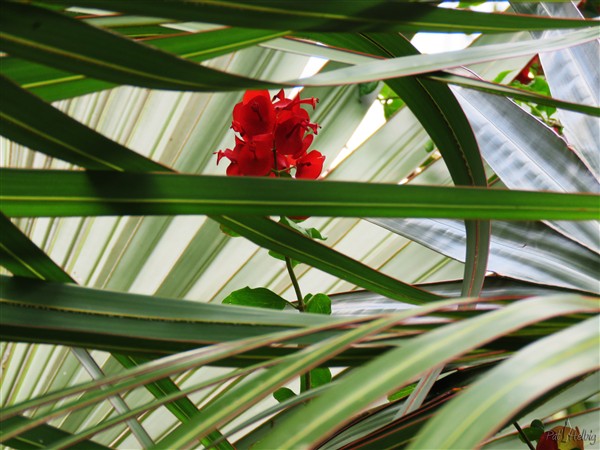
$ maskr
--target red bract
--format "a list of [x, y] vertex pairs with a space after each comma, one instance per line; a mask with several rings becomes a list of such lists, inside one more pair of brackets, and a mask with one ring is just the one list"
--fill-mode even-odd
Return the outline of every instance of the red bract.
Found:
[[314, 109], [317, 102], [316, 98], [301, 99], [297, 96], [293, 99], [286, 98], [283, 89], [271, 99], [267, 91], [247, 91], [240, 103], [236, 104], [233, 110], [232, 129], [241, 136], [236, 136], [235, 148], [217, 152], [217, 165], [223, 157], [229, 159], [230, 163], [226, 172], [228, 176], [292, 176], [296, 178], [317, 179], [321, 173], [325, 157], [318, 151], [307, 152], [319, 127], [316, 123], [311, 123], [309, 113], [300, 105], [310, 105]]

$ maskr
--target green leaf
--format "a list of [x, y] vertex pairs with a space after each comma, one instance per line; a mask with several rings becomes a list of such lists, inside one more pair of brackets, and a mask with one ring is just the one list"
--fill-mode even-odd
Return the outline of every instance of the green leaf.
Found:
[[326, 367], [318, 367], [310, 370], [310, 379], [311, 389], [317, 388], [326, 384], [331, 383], [332, 379], [332, 375], [330, 369]]
[[[599, 106], [597, 79], [600, 75], [600, 69], [596, 63], [595, 58], [600, 48], [600, 44], [597, 39], [574, 49], [566, 48], [550, 54], [540, 53], [540, 60], [545, 72], [546, 79], [553, 94], [560, 98], [571, 99]], [[558, 117], [563, 127], [563, 133], [577, 155], [585, 162], [597, 179], [600, 179], [600, 161], [597, 155], [597, 143], [600, 139], [600, 133], [597, 126], [597, 121], [591, 117], [559, 110]], [[549, 5], [530, 3], [513, 2], [512, 7], [516, 12], [543, 16], [566, 17], [582, 17], [582, 11], [572, 2], [556, 3]], [[543, 37], [546, 33], [537, 32], [533, 35], [537, 38]]]
[[[483, 13], [437, 8], [431, 5], [419, 4], [390, 3], [383, 0], [357, 0], [350, 2], [343, 0], [331, 0], [327, 2], [321, 2], [317, 0], [294, 0], [285, 2], [285, 6], [270, 0], [259, 0], [250, 3], [226, 0], [213, 1], [208, 4], [198, 3], [189, 3], [182, 0], [171, 1], [167, 4], [156, 0], [148, 0], [142, 5], [135, 2], [121, 2], [117, 0], [77, 0], [71, 4], [141, 15], [163, 17], [179, 20], [207, 22], [244, 27], [250, 24], [257, 28], [265, 28], [297, 30], [351, 31], [432, 31], [467, 32], [496, 32], [562, 28], [573, 28], [590, 26], [589, 22], [578, 20], [540, 18], [528, 16]], [[46, 3], [64, 3], [64, 0], [46, 0]]]
[[323, 240], [323, 241], [328, 239], [322, 236], [319, 230], [313, 227], [307, 228], [301, 226], [293, 220], [290, 219], [284, 216], [281, 216], [279, 222], [280, 223], [290, 228], [307, 237], [314, 239]]
[[[22, 276], [66, 283], [74, 283], [73, 279], [57, 265], [4, 216], [0, 214], [0, 254], [2, 264], [15, 274]], [[179, 420], [183, 421], [187, 420], [198, 412], [197, 407], [185, 396], [165, 405]], [[172, 380], [166, 378], [147, 385], [146, 388], [157, 398], [180, 391]], [[144, 360], [138, 356], [113, 354], [114, 358], [126, 368], [131, 368], [141, 364]], [[211, 442], [220, 436], [220, 434], [208, 436]], [[219, 447], [224, 449], [229, 448], [225, 442]]]
[[325, 294], [320, 293], [311, 296], [307, 300], [305, 297], [305, 312], [309, 313], [331, 315], [331, 299]]
[[228, 295], [222, 302], [224, 304], [231, 304], [243, 306], [250, 306], [260, 308], [283, 310], [288, 303], [286, 300], [268, 289], [264, 288], [254, 288], [246, 287], [235, 291]]
[[[16, 437], [2, 442], [6, 445], [12, 448], [20, 450], [48, 449], [53, 443], [72, 435], [64, 431], [46, 424], [43, 424], [23, 433]], [[93, 441], [86, 440], [78, 443], [78, 448], [85, 450], [107, 450], [110, 448]], [[26, 423], [28, 423], [30, 419], [20, 416], [16, 416], [2, 422], [2, 426], [7, 428]]]
[[[228, 355], [243, 354], [251, 350], [275, 343], [281, 343], [313, 332], [330, 328], [330, 325], [325, 325], [296, 330], [271, 333], [258, 337], [239, 340], [234, 343], [222, 343], [206, 349], [201, 349], [155, 360], [114, 375], [42, 395], [5, 408], [3, 412], [3, 420], [7, 420], [27, 410], [44, 405], [63, 398], [90, 391], [86, 397], [54, 408], [48, 411], [45, 417], [39, 416], [23, 425], [17, 424], [5, 435], [14, 436], [51, 418], [59, 416], [69, 410], [78, 409], [106, 398], [117, 393], [123, 392], [159, 379], [214, 362], [218, 362]], [[152, 404], [143, 411], [157, 405], [164, 403], [184, 394], [183, 392], [174, 392]], [[186, 390], [186, 394], [210, 385], [203, 381], [199, 387], [191, 387]], [[351, 323], [351, 321], [337, 322], [340, 327]], [[239, 373], [250, 373], [247, 369]], [[338, 333], [338, 338], [346, 334]], [[258, 365], [264, 365], [266, 361], [262, 361]], [[251, 370], [259, 368], [251, 365]], [[227, 379], [230, 375], [226, 375], [222, 380]], [[296, 355], [291, 354], [292, 359]]]
[[[597, 370], [597, 350], [600, 343], [597, 331], [600, 324], [599, 318], [595, 317], [544, 338], [525, 348], [512, 358], [503, 363], [477, 382], [454, 401], [450, 403], [424, 427], [410, 447], [415, 448], [462, 448], [475, 446], [485, 438], [491, 435], [502, 424], [523, 407], [547, 391], [585, 373]], [[505, 400], [509, 392], [514, 401], [508, 404]], [[484, 397], [480, 396], [487, 391]]]
[[[390, 351], [350, 373], [302, 410], [291, 415], [263, 440], [256, 445], [256, 449], [309, 447], [342, 426], [345, 422], [374, 401], [411, 382], [420, 374], [467, 351], [481, 346], [512, 331], [555, 316], [583, 312], [597, 311], [597, 301], [576, 296], [555, 296], [529, 299], [514, 303], [507, 307], [470, 319], [442, 327], [413, 339], [394, 350]], [[302, 419], [317, 414], [319, 418], [318, 422], [312, 422], [310, 427], [306, 427]], [[422, 432], [422, 436], [438, 436], [441, 441], [449, 434], [439, 434], [430, 427], [429, 435]], [[504, 374], [502, 385], [510, 389], [511, 373]], [[419, 448], [444, 448], [432, 443], [427, 443]], [[453, 415], [456, 421], [462, 420], [462, 416]], [[545, 347], [551, 352], [551, 347]], [[487, 392], [497, 392], [493, 389]]]
[[[200, 62], [227, 53], [251, 46], [280, 36], [285, 33], [273, 31], [233, 28], [226, 28], [175, 36], [162, 37], [158, 39], [145, 39], [144, 44], [176, 55], [194, 62]], [[3, 74], [46, 101], [53, 101], [85, 94], [113, 87], [115, 84], [94, 79], [75, 73], [67, 72], [25, 60], [8, 56], [3, 58]]]
[[[411, 77], [388, 80], [387, 85], [403, 100], [419, 120], [438, 147], [455, 184], [464, 185], [487, 186], [487, 180], [477, 142], [466, 117], [458, 102], [447, 86], [427, 80]], [[490, 236], [490, 223], [486, 221], [467, 221], [465, 224], [467, 235], [463, 296], [478, 295], [485, 275]], [[360, 39], [346, 36], [342, 39], [346, 47], [350, 41], [354, 50], [365, 51], [379, 56], [390, 57], [404, 56], [407, 58], [423, 56], [402, 36], [378, 33], [362, 34]]]
[[285, 387], [281, 388], [280, 388], [273, 393], [273, 397], [280, 403], [285, 401], [296, 396], [296, 395], [291, 389]]
[[0, 131], [5, 137], [35, 150], [41, 151], [49, 155], [89, 169], [112, 170], [122, 171], [126, 169], [132, 171], [168, 171], [172, 170], [150, 160], [92, 130], [3, 77], [0, 77], [0, 86], [5, 101], [0, 103]]
[[[539, 52], [552, 51], [585, 43], [594, 40], [597, 35], [597, 29], [575, 31], [564, 35], [559, 38], [546, 38], [536, 41], [522, 41], [515, 43], [496, 44], [467, 48], [462, 50], [428, 55], [415, 54], [408, 56], [362, 63], [349, 67], [321, 73], [298, 81], [297, 84], [309, 86], [352, 84], [380, 80], [389, 80], [395, 78], [428, 73], [464, 65], [469, 65], [487, 61], [535, 54]], [[377, 36], [378, 40], [385, 38], [397, 40], [394, 36], [382, 33], [371, 33], [367, 36]], [[311, 36], [327, 36], [322, 34], [307, 34]], [[330, 41], [321, 37], [317, 40]], [[332, 39], [337, 36], [329, 35]]]
[[428, 78], [446, 83], [493, 94], [513, 98], [519, 100], [532, 102], [554, 108], [560, 108], [566, 110], [582, 113], [597, 117], [600, 116], [600, 107], [578, 103], [569, 102], [550, 97], [550, 92], [547, 90], [520, 84], [507, 86], [460, 75], [448, 73], [441, 73], [427, 75]]
[[[284, 255], [271, 250], [269, 250], [268, 253], [270, 256], [274, 258], [282, 261], [286, 261], [286, 256]], [[294, 259], [290, 259], [290, 261], [292, 268], [296, 267], [300, 262]]]
[[[290, 215], [384, 217], [433, 217], [518, 220], [529, 219], [587, 220], [596, 218], [600, 210], [597, 194], [571, 194], [459, 187], [416, 186], [241, 177], [225, 177], [166, 174], [119, 173], [95, 171], [72, 171], [4, 169], [0, 172], [3, 180], [3, 187], [0, 197], [3, 213], [10, 217], [45, 216], [63, 217], [70, 216], [210, 214], [260, 215], [281, 214]], [[224, 223], [238, 233], [239, 229], [231, 224]]]
[[[289, 80], [279, 83], [242, 77], [215, 70], [178, 58], [170, 53], [161, 51], [91, 26], [57, 13], [30, 5], [7, 2], [3, 9], [5, 19], [0, 24], [0, 30], [3, 34], [2, 47], [8, 53], [65, 70], [118, 84], [131, 84], [149, 88], [199, 91], [228, 90], [304, 85], [308, 86], [352, 84], [428, 72], [488, 60], [492, 53], [496, 59], [551, 50], [596, 39], [596, 30], [581, 30], [556, 38], [489, 46], [436, 55], [416, 55], [395, 60], [379, 61], [342, 69], [335, 70], [299, 80]], [[434, 14], [460, 13], [477, 14], [469, 11], [446, 10], [423, 5]], [[566, 21], [572, 25], [588, 26], [586, 21]], [[144, 8], [147, 15], [150, 6], [145, 3]], [[499, 15], [498, 20], [506, 19], [507, 15]]]
[[70, 283], [74, 280], [65, 272], [45, 253], [24, 235], [19, 228], [14, 225], [7, 217], [0, 213], [0, 264], [5, 267], [15, 275], [19, 276]]
[[118, 84], [132, 84], [157, 89], [168, 89], [202, 91], [211, 90], [217, 84], [240, 87], [240, 82], [248, 87], [265, 86], [263, 83], [213, 70], [177, 57], [169, 53], [91, 26], [85, 23], [58, 13], [31, 5], [9, 2], [3, 4], [3, 19], [0, 23], [1, 40], [0, 45], [3, 50], [13, 55], [75, 73], [82, 73], [87, 76]]
[[203, 409], [203, 414], [196, 420], [177, 428], [156, 444], [154, 448], [182, 448], [198, 437], [233, 418], [237, 417], [241, 411], [256, 403], [294, 377], [301, 370], [309, 369], [329, 359], [354, 343], [359, 342], [368, 336], [386, 329], [390, 327], [397, 321], [396, 317], [387, 317], [358, 327], [341, 335], [303, 349], [294, 354], [284, 358], [275, 366], [252, 378], [247, 380], [222, 396]]

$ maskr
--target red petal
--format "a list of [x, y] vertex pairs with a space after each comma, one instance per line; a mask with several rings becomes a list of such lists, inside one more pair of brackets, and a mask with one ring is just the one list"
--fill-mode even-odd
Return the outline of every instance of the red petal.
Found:
[[309, 153], [301, 158], [297, 160], [296, 178], [313, 179], [318, 178], [322, 171], [323, 165], [325, 158], [326, 157], [319, 152], [314, 150]]

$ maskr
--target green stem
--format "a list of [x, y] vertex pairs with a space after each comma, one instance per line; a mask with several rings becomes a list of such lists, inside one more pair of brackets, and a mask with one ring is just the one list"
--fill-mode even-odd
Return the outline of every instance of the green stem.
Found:
[[531, 450], [535, 450], [535, 448], [527, 436], [523, 431], [517, 422], [515, 421], [513, 424], [517, 430], [519, 434], [525, 442], [529, 448]]
[[[305, 306], [299, 284], [292, 267], [292, 262], [291, 258], [286, 256], [285, 259], [286, 267], [293, 285], [296, 295], [298, 303], [298, 309], [301, 313], [305, 311]], [[305, 392], [309, 390], [311, 386], [310, 370], [307, 373], [301, 376], [300, 381], [301, 388], [300, 389], [301, 392]]]
[[288, 272], [292, 282], [297, 299], [298, 303], [298, 308], [300, 312], [304, 312], [305, 307], [302, 294], [297, 279], [293, 270], [291, 258], [286, 256], [285, 258], [286, 266]]

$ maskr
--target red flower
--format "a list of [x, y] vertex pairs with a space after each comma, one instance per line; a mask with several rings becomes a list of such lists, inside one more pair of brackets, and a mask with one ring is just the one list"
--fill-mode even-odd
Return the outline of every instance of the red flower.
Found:
[[318, 124], [310, 122], [309, 113], [300, 105], [311, 105], [314, 110], [317, 102], [315, 98], [301, 99], [297, 96], [293, 99], [286, 98], [283, 89], [271, 99], [268, 91], [247, 91], [241, 102], [235, 105], [233, 112], [232, 129], [242, 137], [236, 137], [235, 148], [217, 151], [217, 165], [223, 157], [229, 159], [230, 163], [226, 172], [228, 176], [292, 176], [291, 169], [295, 168], [295, 178], [317, 179], [322, 170], [325, 157], [318, 151], [307, 152], [318, 129]]
[[244, 96], [242, 101], [235, 106], [233, 112], [233, 117], [232, 128], [243, 136], [254, 136], [272, 132], [275, 125], [276, 113], [267, 90], [261, 91], [247, 91]]
[[272, 141], [270, 135], [261, 135], [256, 137], [253, 141], [248, 142], [236, 137], [236, 144], [233, 150], [229, 149], [218, 152], [217, 164], [223, 157], [230, 159], [231, 163], [227, 170], [227, 176], [245, 175], [250, 176], [265, 176], [270, 172], [273, 164], [272, 157]]
[[325, 158], [319, 151], [314, 150], [309, 153], [303, 156], [296, 161], [296, 178], [314, 179], [318, 178], [322, 171], [323, 165]]

